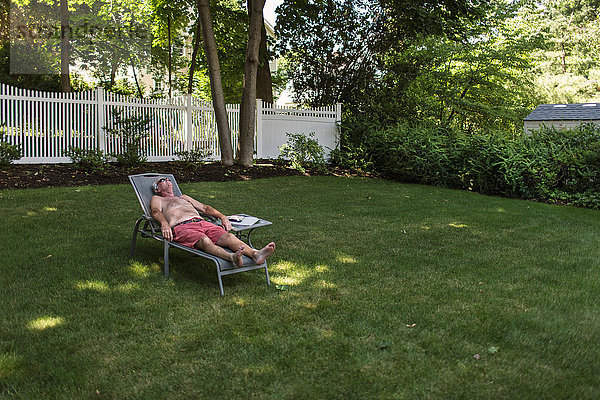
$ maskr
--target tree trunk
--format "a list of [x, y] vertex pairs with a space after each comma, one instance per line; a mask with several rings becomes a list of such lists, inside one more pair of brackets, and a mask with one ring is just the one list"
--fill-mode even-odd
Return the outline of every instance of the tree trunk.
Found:
[[171, 17], [169, 16], [167, 20], [168, 36], [168, 76], [169, 86], [168, 95], [170, 99], [172, 96], [172, 54], [171, 33]]
[[259, 60], [259, 52], [261, 33], [261, 25], [263, 21], [263, 11], [265, 0], [247, 0], [250, 17], [248, 33], [248, 41], [247, 45], [242, 96], [242, 101], [240, 109], [240, 125], [239, 130], [240, 152], [238, 159], [238, 164], [247, 167], [251, 166], [253, 161], [254, 145], [254, 135], [256, 116], [256, 93], [257, 75]]
[[231, 140], [231, 134], [227, 114], [223, 90], [217, 49], [210, 12], [209, 4], [209, 0], [197, 0], [198, 13], [201, 24], [205, 52], [207, 57], [213, 104], [217, 124], [219, 140], [219, 144], [221, 152], [221, 163], [228, 166], [233, 165], [233, 152]]
[[138, 92], [139, 98], [143, 98], [143, 93], [140, 86], [135, 69], [135, 64], [132, 56], [130, 54], [130, 61], [135, 82]]
[[269, 62], [269, 58], [267, 46], [267, 37], [264, 19], [261, 25], [261, 36], [259, 52], [259, 65], [257, 75], [257, 92], [256, 97], [261, 99], [269, 103], [273, 103], [273, 99], [272, 80]]
[[111, 64], [111, 71], [110, 76], [109, 91], [110, 89], [111, 91], [114, 86], [116, 78], [116, 74], [118, 67], [119, 60], [119, 56], [117, 51], [114, 52]]
[[195, 71], [197, 62], [196, 61], [199, 50], [200, 39], [201, 31], [201, 25], [199, 16], [196, 22], [196, 27], [194, 36], [193, 51], [189, 71], [188, 85], [188, 89], [187, 93], [191, 95], [193, 88], [193, 78]]
[[566, 60], [566, 51], [564, 43], [561, 43], [562, 51], [561, 55], [562, 63], [563, 73], [567, 73]]
[[63, 92], [71, 92], [70, 78], [69, 63], [70, 28], [69, 23], [68, 0], [60, 0], [61, 33], [61, 42], [60, 46], [61, 50], [61, 88]]

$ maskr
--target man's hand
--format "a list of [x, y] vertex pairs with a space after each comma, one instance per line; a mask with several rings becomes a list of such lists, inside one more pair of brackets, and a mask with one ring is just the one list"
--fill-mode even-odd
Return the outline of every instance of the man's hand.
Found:
[[228, 232], [230, 231], [232, 227], [231, 228], [231, 223], [226, 216], [224, 216], [220, 218], [222, 222], [222, 227]]
[[161, 229], [163, 238], [170, 241], [173, 240], [173, 236], [171, 228], [168, 223], [164, 222], [166, 223], [161, 224]]

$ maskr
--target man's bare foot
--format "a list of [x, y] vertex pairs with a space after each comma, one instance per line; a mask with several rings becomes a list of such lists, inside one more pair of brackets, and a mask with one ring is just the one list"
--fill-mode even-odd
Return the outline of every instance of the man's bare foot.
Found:
[[242, 255], [243, 257], [243, 251], [244, 247], [242, 245], [235, 254], [231, 254], [232, 260], [230, 261], [239, 267], [243, 267], [243, 260]]
[[271, 242], [262, 249], [257, 251], [254, 258], [257, 265], [259, 265], [265, 262], [266, 258], [272, 254], [274, 252], [275, 248], [275, 243]]

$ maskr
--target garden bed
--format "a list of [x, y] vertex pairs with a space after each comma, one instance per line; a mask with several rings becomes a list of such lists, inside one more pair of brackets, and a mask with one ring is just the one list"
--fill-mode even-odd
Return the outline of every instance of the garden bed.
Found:
[[[262, 160], [250, 168], [238, 166], [227, 167], [219, 163], [193, 164], [182, 162], [162, 162], [146, 163], [134, 167], [115, 164], [106, 164], [102, 171], [92, 172], [82, 170], [73, 164], [15, 164], [0, 169], [0, 189], [44, 188], [43, 187], [117, 184], [128, 183], [127, 175], [151, 172], [172, 173], [180, 183], [204, 181], [239, 181], [273, 177], [301, 175], [300, 171], [291, 168], [284, 162], [273, 160]], [[324, 173], [314, 170], [306, 170], [309, 175]]]

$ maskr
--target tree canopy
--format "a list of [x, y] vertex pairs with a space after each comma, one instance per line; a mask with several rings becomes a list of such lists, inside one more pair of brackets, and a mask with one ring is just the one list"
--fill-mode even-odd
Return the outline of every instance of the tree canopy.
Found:
[[562, 0], [543, 0], [539, 2], [498, 0], [445, 0], [434, 2], [419, 0], [368, 0], [356, 1], [334, 0], [291, 0], [283, 3], [278, 9], [277, 29], [279, 54], [286, 59], [298, 102], [315, 105], [343, 102], [348, 113], [356, 117], [362, 113], [385, 125], [403, 120], [430, 120], [439, 124], [469, 129], [476, 127], [516, 130], [525, 114], [537, 103], [555, 100], [585, 100], [600, 92], [598, 71], [600, 40], [598, 18], [598, 1]]

